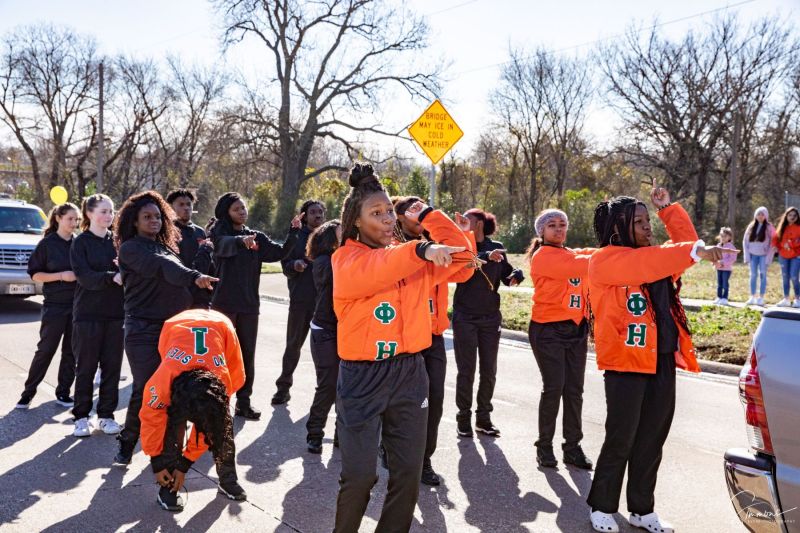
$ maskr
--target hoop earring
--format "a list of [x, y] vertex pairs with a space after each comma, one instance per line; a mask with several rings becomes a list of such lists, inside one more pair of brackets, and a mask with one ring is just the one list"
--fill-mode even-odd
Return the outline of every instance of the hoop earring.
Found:
[[[618, 233], [615, 233], [610, 237], [609, 242], [611, 245], [621, 246], [621, 239]], [[619, 242], [617, 243], [614, 242], [614, 238], [616, 237]]]

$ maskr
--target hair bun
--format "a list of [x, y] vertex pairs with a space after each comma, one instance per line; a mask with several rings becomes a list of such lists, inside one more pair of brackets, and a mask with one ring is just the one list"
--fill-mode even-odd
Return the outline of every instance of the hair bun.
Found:
[[377, 181], [372, 165], [364, 163], [356, 163], [351, 170], [349, 178], [349, 185], [355, 188], [371, 181]]

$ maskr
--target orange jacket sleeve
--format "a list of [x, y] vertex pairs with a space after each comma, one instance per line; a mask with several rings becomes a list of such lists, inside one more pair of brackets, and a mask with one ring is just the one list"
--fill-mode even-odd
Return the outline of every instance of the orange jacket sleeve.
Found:
[[231, 390], [227, 391], [229, 396], [240, 389], [244, 384], [246, 377], [243, 362], [243, 358], [239, 341], [235, 331], [229, 324], [226, 328], [226, 342], [225, 355], [226, 363], [231, 381]]
[[358, 250], [355, 244], [351, 247], [346, 244], [332, 255], [332, 261], [334, 276], [333, 295], [335, 299], [354, 300], [368, 297], [400, 281], [426, 266], [427, 262], [419, 257], [415, 251], [420, 241], [411, 241], [386, 248], [366, 250]]
[[163, 360], [161, 364], [145, 385], [143, 393], [142, 406], [139, 413], [141, 424], [140, 432], [142, 449], [145, 454], [151, 457], [161, 455], [167, 423], [167, 410], [171, 397], [171, 385], [174, 378], [183, 370], [170, 363], [170, 360]]
[[694, 225], [690, 217], [683, 207], [679, 204], [673, 204], [657, 212], [658, 216], [663, 222], [671, 241], [675, 243], [690, 242], [695, 242], [699, 239]]
[[619, 286], [636, 286], [646, 283], [651, 283], [676, 274], [685, 270], [695, 262], [690, 255], [695, 242], [687, 242], [637, 248], [615, 247], [606, 247], [602, 253], [593, 254], [589, 263], [589, 276], [591, 283]]
[[531, 276], [537, 275], [553, 279], [559, 279], [566, 280], [571, 278], [584, 277], [588, 274], [589, 266], [591, 255], [575, 255], [564, 252], [558, 254], [557, 261], [553, 255], [536, 252], [533, 256], [531, 263]]
[[197, 432], [196, 427], [193, 425], [183, 453], [184, 457], [193, 462], [197, 461], [201, 455], [208, 450], [208, 445], [206, 444], [204, 435]]

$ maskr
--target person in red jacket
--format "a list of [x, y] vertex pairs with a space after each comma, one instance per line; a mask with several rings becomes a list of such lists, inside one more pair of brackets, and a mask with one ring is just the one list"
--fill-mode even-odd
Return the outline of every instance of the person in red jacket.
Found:
[[357, 533], [368, 504], [371, 490], [376, 482], [377, 449], [382, 436], [387, 453], [389, 472], [388, 490], [376, 531], [406, 531], [410, 528], [418, 496], [425, 448], [429, 383], [422, 352], [431, 346], [431, 320], [428, 300], [431, 288], [466, 266], [452, 257], [469, 248], [468, 239], [450, 219], [420, 202], [411, 206], [404, 216], [420, 222], [438, 244], [427, 241], [411, 241], [396, 245], [396, 217], [392, 203], [370, 165], [356, 164], [348, 177], [351, 188], [342, 208], [342, 244], [332, 256], [334, 310], [338, 319], [337, 344], [340, 359], [336, 405], [342, 465], [334, 532]]
[[553, 468], [558, 465], [553, 450], [553, 441], [559, 407], [563, 397], [563, 461], [583, 469], [592, 469], [592, 463], [585, 455], [580, 444], [583, 437], [581, 416], [587, 348], [588, 326], [586, 319], [589, 258], [596, 248], [574, 249], [565, 247], [569, 222], [566, 213], [557, 209], [546, 209], [537, 216], [534, 226], [537, 236], [533, 239], [526, 258], [530, 266], [534, 290], [529, 328], [529, 340], [542, 377], [543, 386], [540, 396], [538, 422], [539, 434], [536, 444], [538, 465]]
[[[783, 307], [791, 306], [800, 309], [800, 213], [796, 207], [789, 207], [781, 217], [775, 234], [772, 241], [772, 246], [778, 250], [779, 262], [781, 267], [783, 282], [783, 299], [776, 305]], [[794, 291], [794, 303], [790, 299], [790, 284]]]
[[[163, 360], [146, 384], [144, 401], [140, 411], [142, 448], [144, 453], [151, 457], [151, 465], [157, 481], [161, 486], [157, 500], [162, 509], [180, 512], [184, 505], [179, 493], [186, 473], [193, 463], [208, 449], [212, 451], [219, 479], [219, 492], [232, 500], [243, 501], [248, 496], [238, 483], [235, 467], [235, 449], [233, 437], [233, 426], [229, 405], [230, 396], [245, 383], [244, 365], [240, 345], [232, 322], [223, 313], [202, 309], [193, 309], [179, 313], [165, 322], [159, 340], [159, 352]], [[192, 431], [184, 448], [184, 436], [187, 422], [193, 422]]]
[[595, 531], [612, 532], [620, 530], [612, 515], [617, 512], [623, 479], [627, 468], [628, 480], [626, 493], [631, 525], [655, 532], [672, 533], [672, 528], [661, 521], [654, 511], [654, 493], [663, 445], [669, 433], [675, 407], [675, 388], [676, 366], [695, 373], [699, 371], [686, 317], [679, 296], [681, 274], [698, 260], [717, 261], [732, 250], [707, 246], [700, 240], [686, 211], [679, 204], [671, 204], [668, 192], [654, 183], [651, 198], [672, 242], [659, 246], [655, 245], [648, 211], [644, 203], [629, 197], [617, 197], [599, 204], [595, 210], [594, 227], [600, 249], [591, 256], [588, 269], [589, 291], [598, 368], [603, 371], [607, 406], [606, 435], [597, 463], [592, 486], [587, 501], [591, 508], [590, 521]]

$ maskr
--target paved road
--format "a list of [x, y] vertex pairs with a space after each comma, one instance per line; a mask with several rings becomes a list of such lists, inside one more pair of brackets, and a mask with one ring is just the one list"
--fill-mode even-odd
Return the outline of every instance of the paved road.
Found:
[[[239, 475], [251, 498], [244, 504], [233, 503], [216, 496], [214, 469], [209, 457], [202, 458], [190, 472], [188, 504], [183, 514], [169, 514], [155, 507], [155, 485], [146, 458], [138, 452], [129, 468], [109, 466], [115, 447], [114, 438], [99, 434], [80, 441], [70, 436], [73, 424], [69, 413], [54, 403], [55, 364], [27, 413], [13, 410], [37, 339], [39, 303], [35, 300], [22, 302], [0, 301], [0, 488], [0, 531], [94, 531], [141, 530], [325, 532], [332, 529], [340, 459], [327, 438], [323, 456], [308, 455], [304, 445], [306, 416], [313, 392], [314, 370], [306, 344], [289, 405], [273, 409], [267, 404], [280, 369], [287, 307], [264, 301], [258, 343], [255, 403], [265, 411], [261, 422], [236, 423]], [[454, 399], [455, 365], [450, 355], [445, 411], [434, 465], [446, 481], [439, 489], [422, 488], [412, 531], [497, 532], [588, 532], [586, 499], [591, 475], [574, 469], [543, 470], [536, 467], [534, 448], [537, 396], [541, 383], [530, 350], [523, 345], [505, 344], [501, 348], [494, 421], [504, 431], [501, 438], [456, 439]], [[658, 510], [682, 531], [729, 532], [744, 531], [735, 516], [724, 486], [721, 457], [726, 447], [746, 445], [742, 410], [732, 378], [701, 379], [683, 376], [678, 379], [677, 413], [664, 458], [656, 496]], [[603, 439], [604, 399], [601, 375], [591, 362], [587, 373], [584, 416], [586, 453], [596, 458]], [[361, 531], [373, 531], [385, 491], [386, 475], [382, 472]], [[117, 418], [123, 419], [130, 383], [122, 381], [123, 395]], [[333, 418], [326, 429], [332, 434]]]

